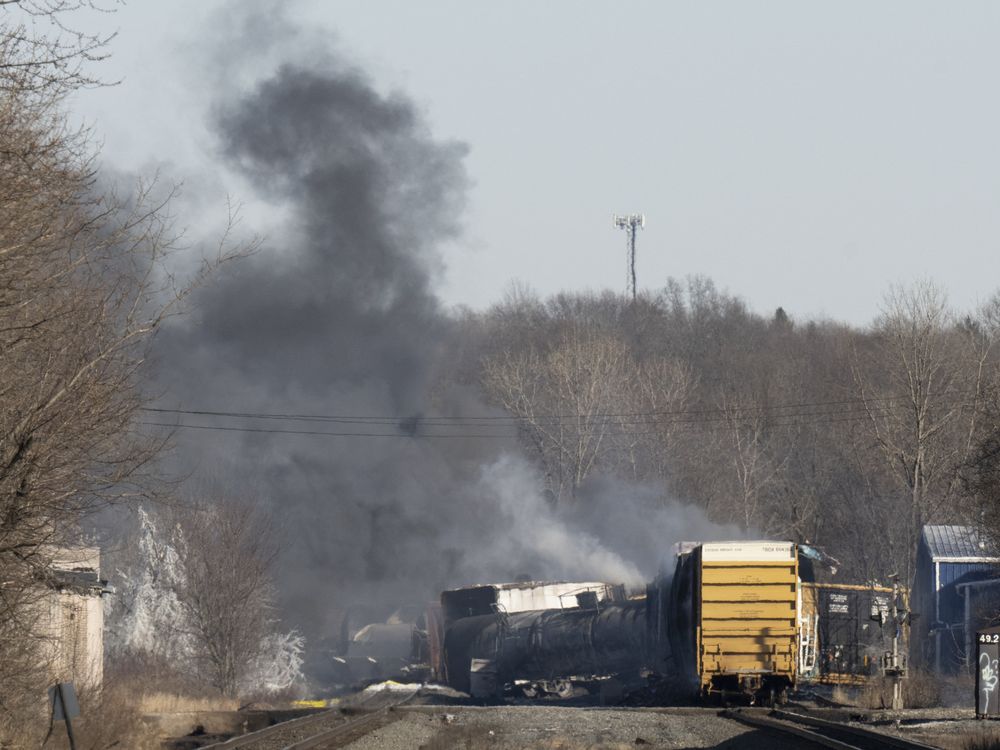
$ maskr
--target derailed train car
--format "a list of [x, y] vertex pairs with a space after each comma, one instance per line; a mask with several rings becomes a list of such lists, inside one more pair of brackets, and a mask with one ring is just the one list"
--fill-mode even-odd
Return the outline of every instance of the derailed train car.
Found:
[[702, 697], [740, 694], [773, 703], [781, 701], [796, 684], [798, 656], [798, 556], [794, 543], [766, 541], [713, 542], [681, 547], [670, 583], [662, 575], [655, 585], [659, 627], [655, 636], [662, 639], [665, 626], [676, 677]]
[[647, 587], [646, 598], [629, 601], [598, 600], [592, 595], [580, 596], [568, 607], [512, 613], [492, 602], [487, 614], [463, 605], [491, 595], [476, 588], [442, 594], [441, 645], [438, 673], [452, 687], [475, 694], [493, 694], [516, 681], [640, 674], [687, 687], [692, 695], [739, 694], [778, 701], [795, 683], [797, 658], [798, 572], [796, 549], [793, 543], [764, 541], [688, 544], [677, 557], [676, 570], [664, 574]]
[[637, 673], [645, 665], [646, 601], [630, 601], [589, 608], [579, 607], [563, 610], [529, 611], [506, 615], [486, 615], [459, 620], [447, 630], [444, 643], [445, 665], [448, 683], [454, 687], [480, 697], [497, 694], [506, 686], [519, 681], [543, 684], [568, 679], [587, 679], [630, 672]]
[[646, 639], [645, 601], [626, 601], [623, 585], [598, 582], [526, 582], [474, 586], [443, 592], [440, 605], [429, 609], [427, 617], [431, 671], [438, 679], [459, 690], [483, 696], [497, 692], [516, 681], [542, 683], [573, 678], [588, 678], [636, 670], [643, 664]]
[[[664, 613], [657, 616], [666, 623], [677, 677], [702, 696], [717, 695], [724, 698], [738, 694], [763, 702], [780, 702], [795, 688], [842, 685], [862, 686], [880, 674], [894, 635], [899, 634], [905, 644], [908, 639], [908, 618], [898, 624], [891, 620], [893, 589], [884, 586], [813, 581], [815, 562], [825, 565], [836, 561], [813, 548], [782, 542], [728, 542], [679, 545], [675, 572], [668, 585], [661, 576], [657, 598]], [[906, 592], [900, 590], [899, 611], [906, 612]]]
[[429, 626], [433, 670], [438, 678], [456, 688], [477, 695], [494, 695], [517, 682], [638, 675], [667, 694], [687, 693], [690, 697], [732, 699], [742, 697], [753, 702], [781, 703], [801, 680], [808, 684], [862, 683], [878, 672], [878, 657], [886, 646], [883, 631], [892, 590], [880, 587], [814, 583], [810, 572], [816, 551], [806, 547], [803, 559], [796, 544], [775, 540], [678, 544], [674, 565], [648, 586], [645, 599], [625, 600], [620, 589], [603, 584], [504, 584], [445, 592]]

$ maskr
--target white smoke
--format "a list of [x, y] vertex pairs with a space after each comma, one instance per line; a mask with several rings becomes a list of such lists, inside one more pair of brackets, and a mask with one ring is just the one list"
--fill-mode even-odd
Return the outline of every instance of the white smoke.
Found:
[[512, 560], [520, 560], [539, 569], [524, 571], [534, 577], [597, 580], [637, 586], [647, 580], [644, 573], [636, 565], [609, 548], [593, 533], [570, 527], [548, 503], [543, 493], [544, 485], [536, 469], [520, 456], [504, 455], [483, 468], [479, 482], [473, 489], [481, 498], [481, 502], [497, 507], [501, 524], [491, 536], [483, 539], [481, 563], [488, 569], [509, 568]]

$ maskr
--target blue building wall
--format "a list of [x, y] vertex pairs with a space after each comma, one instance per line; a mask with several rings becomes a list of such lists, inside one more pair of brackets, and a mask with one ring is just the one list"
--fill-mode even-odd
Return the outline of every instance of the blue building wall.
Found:
[[[965, 601], [956, 588], [958, 584], [997, 577], [998, 564], [973, 562], [951, 563], [942, 560], [936, 563], [928, 561], [930, 575], [916, 575], [913, 608], [919, 614], [919, 618], [911, 629], [910, 657], [913, 665], [944, 673], [954, 673], [965, 669], [968, 636], [965, 632]], [[934, 590], [934, 569], [935, 565], [940, 589]]]
[[997, 565], [993, 563], [955, 563], [940, 561], [939, 566], [938, 611], [940, 621], [950, 624], [964, 622], [964, 601], [955, 588], [955, 584], [981, 580], [994, 577], [997, 572]]

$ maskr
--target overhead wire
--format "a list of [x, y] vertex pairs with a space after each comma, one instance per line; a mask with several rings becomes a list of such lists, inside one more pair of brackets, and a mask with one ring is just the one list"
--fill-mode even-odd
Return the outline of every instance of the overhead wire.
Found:
[[[143, 407], [142, 410], [150, 413], [289, 421], [326, 422], [342, 424], [380, 424], [396, 426], [403, 422], [417, 422], [422, 425], [491, 424], [519, 424], [529, 421], [536, 423], [553, 423], [585, 419], [614, 419], [629, 423], [642, 423], [666, 417], [700, 417], [725, 419], [748, 418], [742, 415], [760, 415], [787, 409], [810, 409], [831, 406], [844, 406], [870, 410], [872, 404], [887, 403], [908, 399], [910, 396], [885, 396], [881, 397], [771, 404], [755, 406], [736, 406], [618, 413], [598, 412], [591, 414], [545, 414], [525, 416], [513, 415], [464, 415], [460, 416], [411, 414], [407, 415], [337, 415], [228, 411], [155, 407]], [[806, 415], [840, 414], [850, 410], [850, 408], [800, 412]], [[774, 416], [794, 416], [780, 413]], [[942, 391], [940, 395], [956, 391]], [[945, 403], [956, 403], [953, 398]]]
[[[520, 429], [526, 427], [559, 429], [563, 437], [610, 437], [661, 434], [664, 430], [705, 427], [722, 421], [737, 426], [755, 417], [768, 417], [767, 429], [850, 422], [887, 416], [894, 408], [891, 403], [908, 398], [903, 396], [888, 396], [869, 399], [860, 398], [773, 405], [740, 409], [713, 408], [606, 414], [545, 415], [537, 417], [512, 415], [492, 417], [407, 416], [401, 417], [346, 415], [293, 414], [145, 407], [144, 411], [159, 414], [172, 414], [178, 417], [208, 417], [229, 419], [304, 422], [377, 427], [395, 427], [393, 432], [366, 431], [359, 429], [338, 431], [283, 427], [269, 427], [226, 424], [196, 424], [186, 421], [141, 421], [142, 426], [232, 432], [361, 438], [372, 437], [451, 439], [506, 439], [516, 437]], [[972, 405], [964, 399], [945, 399], [944, 404], [963, 407]], [[474, 427], [477, 431], [439, 431]], [[651, 424], [655, 429], [627, 429]], [[822, 408], [840, 406], [845, 408]]]

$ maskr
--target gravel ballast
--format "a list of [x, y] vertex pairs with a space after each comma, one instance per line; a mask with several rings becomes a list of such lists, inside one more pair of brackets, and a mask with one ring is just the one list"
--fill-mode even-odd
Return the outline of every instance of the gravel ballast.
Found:
[[755, 730], [717, 715], [717, 711], [693, 709], [665, 710], [586, 708], [539, 706], [501, 706], [497, 707], [413, 707], [395, 709], [397, 720], [345, 746], [353, 750], [442, 750], [474, 748], [561, 750], [620, 750], [624, 748], [735, 748], [781, 750], [798, 746], [771, 733]]

